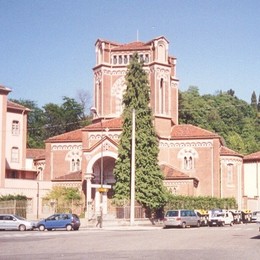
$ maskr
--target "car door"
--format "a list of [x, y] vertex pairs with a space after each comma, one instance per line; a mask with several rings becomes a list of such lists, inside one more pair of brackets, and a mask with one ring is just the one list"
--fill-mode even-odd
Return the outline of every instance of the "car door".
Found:
[[45, 227], [48, 229], [57, 228], [58, 224], [58, 214], [55, 214], [49, 217], [45, 220]]
[[17, 221], [13, 216], [9, 215], [5, 215], [4, 218], [4, 223], [5, 229], [10, 229], [8, 230], [17, 229]]

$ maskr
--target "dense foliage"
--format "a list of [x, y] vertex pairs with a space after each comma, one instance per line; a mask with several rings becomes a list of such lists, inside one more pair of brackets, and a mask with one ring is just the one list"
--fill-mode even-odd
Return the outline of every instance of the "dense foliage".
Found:
[[123, 119], [123, 128], [120, 140], [118, 155], [118, 159], [116, 160], [114, 172], [116, 181], [114, 197], [116, 201], [124, 201], [130, 199], [131, 173], [131, 155], [132, 151], [131, 147], [132, 139], [132, 111], [135, 110], [135, 117], [136, 125], [135, 130], [136, 134], [135, 157], [135, 167], [136, 201], [146, 208], [148, 212], [162, 207], [166, 201], [166, 191], [163, 182], [163, 175], [158, 164], [158, 155], [159, 151], [158, 142], [152, 120], [152, 111], [149, 106], [150, 98], [149, 94], [150, 89], [146, 72], [142, 69], [142, 63], [138, 61], [138, 55], [135, 54], [130, 64], [125, 78], [127, 87], [126, 91], [123, 97], [124, 110], [122, 115]]
[[81, 196], [79, 190], [76, 188], [70, 187], [54, 186], [50, 192], [46, 195], [44, 199], [48, 200], [63, 201], [80, 200], [81, 198]]
[[237, 98], [234, 94], [234, 91], [231, 90], [226, 93], [220, 92], [215, 95], [204, 95], [200, 96], [199, 91], [197, 87], [190, 87], [187, 91], [179, 93], [179, 123], [192, 124], [217, 133], [224, 138], [227, 146], [228, 147], [242, 154], [249, 154], [260, 150], [260, 112], [256, 103], [256, 97], [254, 92], [252, 96], [252, 104], [249, 104], [242, 100]]
[[165, 211], [171, 209], [199, 209], [210, 210], [215, 208], [226, 209], [237, 209], [237, 203], [235, 198], [219, 198], [207, 196], [197, 196], [199, 197], [192, 196], [170, 195], [168, 199], [168, 201], [164, 208]]
[[5, 201], [16, 200], [23, 201], [21, 200], [26, 201], [27, 201], [27, 197], [23, 195], [17, 195], [9, 194], [7, 195], [1, 195], [0, 197], [0, 201]]
[[27, 148], [44, 148], [44, 141], [50, 137], [65, 133], [74, 130], [78, 129], [86, 125], [90, 124], [91, 121], [89, 116], [85, 116], [84, 111], [84, 106], [78, 102], [74, 99], [66, 97], [63, 97], [63, 103], [60, 105], [49, 103], [43, 106], [43, 108], [39, 108], [35, 102], [28, 100], [11, 100], [14, 102], [23, 105], [31, 110], [28, 116], [28, 129]]

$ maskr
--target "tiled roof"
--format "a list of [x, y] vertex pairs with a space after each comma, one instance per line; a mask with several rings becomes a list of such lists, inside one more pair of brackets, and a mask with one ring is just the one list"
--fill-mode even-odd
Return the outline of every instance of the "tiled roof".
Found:
[[121, 118], [115, 118], [111, 119], [104, 119], [101, 121], [97, 123], [89, 125], [84, 128], [86, 130], [101, 130], [105, 128], [113, 129], [117, 129], [121, 130], [122, 129], [122, 125], [123, 123]]
[[221, 146], [220, 151], [220, 155], [223, 156], [237, 156], [242, 157], [244, 156], [224, 146]]
[[52, 137], [46, 140], [45, 142], [61, 142], [65, 141], [70, 142], [82, 142], [82, 129], [78, 129], [73, 131], [72, 131], [59, 135]]
[[26, 149], [26, 158], [30, 158], [35, 159], [45, 158], [45, 149]]
[[0, 85], [0, 91], [8, 93], [11, 92], [11, 89], [8, 88], [2, 85]]
[[217, 134], [201, 128], [199, 127], [188, 124], [183, 124], [181, 125], [177, 125], [173, 126], [172, 130], [171, 135], [173, 138], [174, 139], [181, 139], [186, 138], [190, 139], [199, 138], [219, 138], [221, 137]]
[[75, 172], [71, 172], [65, 175], [58, 177], [57, 177], [51, 181], [81, 181], [82, 179], [82, 173], [81, 171], [77, 171]]
[[168, 40], [163, 36], [159, 36], [147, 42], [136, 41], [124, 44], [119, 43], [111, 41], [110, 41], [103, 39], [99, 39], [95, 42], [97, 43], [98, 41], [105, 42], [112, 45], [111, 48], [111, 49], [116, 51], [118, 50], [122, 51], [123, 50], [137, 50], [150, 49], [151, 44], [156, 40], [158, 40], [162, 38], [166, 40], [168, 43]]
[[7, 102], [7, 107], [10, 108], [21, 110], [24, 110], [29, 111], [31, 110], [21, 105], [16, 103], [9, 100]]
[[184, 178], [186, 179], [190, 177], [186, 174], [174, 168], [167, 165], [164, 165], [164, 164], [160, 166], [160, 168], [164, 174], [165, 178], [168, 179], [179, 179]]
[[149, 49], [150, 47], [150, 45], [149, 44], [138, 41], [134, 41], [136, 42], [133, 42], [125, 44], [120, 45], [117, 47], [113, 48], [113, 50], [138, 50]]
[[244, 161], [260, 161], [260, 151], [244, 156]]

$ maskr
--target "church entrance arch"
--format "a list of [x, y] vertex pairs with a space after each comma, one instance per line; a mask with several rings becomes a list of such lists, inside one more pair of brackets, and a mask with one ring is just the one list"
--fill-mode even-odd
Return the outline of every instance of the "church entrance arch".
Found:
[[87, 186], [89, 197], [87, 200], [88, 204], [91, 201], [92, 206], [90, 210], [96, 215], [101, 209], [103, 212], [103, 214], [107, 214], [108, 204], [108, 199], [111, 199], [113, 195], [113, 186], [115, 182], [115, 178], [113, 172], [117, 156], [118, 155], [114, 153], [109, 151], [105, 151], [102, 153], [103, 157], [101, 157], [101, 153], [96, 155], [90, 160], [87, 168], [87, 172], [92, 174], [91, 182]]

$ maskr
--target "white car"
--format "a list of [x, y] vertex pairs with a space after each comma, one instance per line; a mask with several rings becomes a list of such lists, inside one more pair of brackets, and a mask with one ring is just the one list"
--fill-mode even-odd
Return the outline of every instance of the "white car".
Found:
[[31, 221], [29, 221], [17, 215], [11, 214], [0, 214], [0, 230], [18, 230], [22, 231], [29, 230], [33, 230], [35, 227], [35, 223], [34, 223]]
[[220, 209], [216, 210], [210, 210], [209, 212], [208, 225], [211, 226], [221, 226], [228, 225], [232, 226], [234, 224], [234, 220], [233, 215], [230, 211], [226, 210], [223, 210]]

